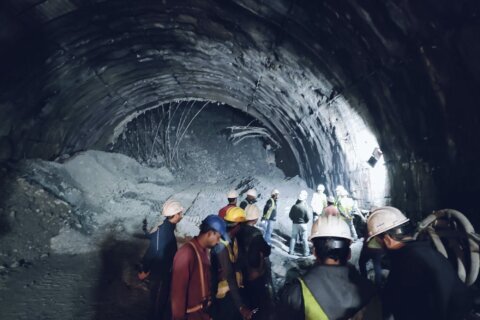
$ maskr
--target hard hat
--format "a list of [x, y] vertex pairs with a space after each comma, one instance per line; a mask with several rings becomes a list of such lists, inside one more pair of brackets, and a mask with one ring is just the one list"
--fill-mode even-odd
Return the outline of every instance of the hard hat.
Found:
[[280, 194], [280, 193], [278, 189], [274, 189], [273, 191], [272, 189], [271, 195]]
[[254, 189], [249, 189], [246, 194], [247, 196], [251, 196], [256, 198], [257, 196], [257, 191]]
[[168, 201], [164, 203], [162, 210], [162, 215], [168, 217], [172, 216], [176, 214], [184, 211], [184, 209], [180, 203], [180, 202], [177, 201], [172, 199], [173, 200], [168, 200]]
[[230, 222], [242, 222], [246, 221], [246, 216], [245, 212], [242, 208], [238, 207], [232, 207], [228, 209], [224, 218], [225, 221]]
[[337, 193], [342, 190], [346, 190], [345, 189], [342, 185], [337, 185], [337, 188], [336, 186], [335, 190]]
[[246, 206], [245, 211], [246, 217], [246, 221], [251, 221], [260, 218], [260, 209], [254, 204], [250, 204]]
[[322, 191], [322, 193], [325, 189], [325, 186], [323, 184], [319, 184], [317, 187], [317, 191]]
[[227, 194], [227, 198], [231, 199], [236, 198], [238, 198], [238, 193], [234, 190], [230, 190]]
[[224, 220], [217, 215], [209, 215], [202, 221], [202, 225], [206, 225], [210, 227], [212, 229], [220, 233], [222, 237], [222, 238], [227, 239], [227, 235], [226, 224]]
[[351, 232], [349, 227], [347, 223], [343, 219], [336, 216], [321, 216], [314, 224], [312, 227], [312, 233], [310, 239], [321, 237], [327, 238], [328, 237], [333, 237], [346, 239], [352, 241]]
[[369, 216], [367, 223], [369, 237], [368, 237], [367, 241], [378, 235], [401, 225], [409, 221], [409, 219], [398, 209], [394, 207], [387, 206], [381, 207], [375, 209]]
[[328, 196], [327, 199], [327, 203], [333, 203], [331, 204], [335, 203], [335, 198], [332, 196]]
[[302, 190], [299, 195], [298, 197], [298, 201], [299, 200], [303, 201], [307, 199], [308, 195], [307, 191], [306, 190]]

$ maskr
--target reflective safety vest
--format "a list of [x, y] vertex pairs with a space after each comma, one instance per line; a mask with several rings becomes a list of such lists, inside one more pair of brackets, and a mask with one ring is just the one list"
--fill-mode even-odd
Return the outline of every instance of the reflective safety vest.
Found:
[[327, 316], [324, 311], [316, 300], [311, 292], [306, 285], [304, 281], [300, 278], [297, 279], [300, 281], [301, 286], [304, 305], [305, 320], [330, 320]]
[[354, 205], [354, 202], [352, 198], [348, 197], [340, 197], [342, 198], [338, 198], [337, 201], [336, 205], [341, 214], [345, 217], [349, 219], [351, 219], [351, 213], [353, 209]]
[[[220, 239], [220, 241], [225, 247], [229, 255], [229, 259], [232, 264], [232, 268], [234, 269], [236, 280], [238, 288], [243, 288], [243, 275], [241, 271], [235, 271], [235, 265], [238, 259], [238, 244], [237, 239], [233, 239], [233, 248], [227, 240]], [[219, 281], [217, 291], [216, 298], [220, 299], [225, 297], [229, 290], [230, 290], [227, 279], [222, 279], [224, 280]]]

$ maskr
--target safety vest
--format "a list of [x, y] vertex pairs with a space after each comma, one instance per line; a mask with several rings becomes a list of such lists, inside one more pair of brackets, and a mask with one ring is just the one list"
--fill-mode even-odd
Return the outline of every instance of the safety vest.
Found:
[[275, 201], [271, 198], [266, 202], [270, 201], [271, 203], [271, 205], [267, 212], [264, 214], [263, 218], [267, 220], [269, 220], [273, 211], [276, 209], [276, 205]]
[[300, 278], [297, 279], [300, 281], [301, 286], [304, 305], [305, 320], [330, 320], [327, 316], [324, 311], [316, 300], [311, 292], [306, 285], [304, 281]]
[[[243, 276], [241, 271], [235, 271], [235, 265], [238, 259], [238, 243], [236, 239], [233, 240], [233, 249], [228, 241], [221, 239], [220, 238], [220, 242], [224, 245], [227, 250], [229, 255], [229, 259], [232, 264], [235, 274], [237, 285], [239, 288], [243, 288]], [[230, 289], [227, 280], [223, 279], [224, 280], [219, 281], [217, 291], [216, 298], [220, 299], [225, 297]]]
[[352, 198], [348, 197], [342, 197], [344, 198], [339, 198], [336, 205], [339, 210], [341, 213], [343, 215], [348, 218], [351, 218], [351, 213], [353, 209], [354, 203]]

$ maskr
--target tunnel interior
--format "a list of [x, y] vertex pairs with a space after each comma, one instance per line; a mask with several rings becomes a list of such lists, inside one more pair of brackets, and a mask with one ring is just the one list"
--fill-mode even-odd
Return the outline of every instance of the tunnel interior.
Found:
[[[79, 277], [84, 280], [92, 273], [103, 275], [102, 266], [116, 268], [121, 279], [126, 269], [111, 264], [123, 246], [133, 253], [145, 243], [131, 239], [145, 216], [153, 224], [164, 201], [173, 196], [185, 202], [190, 213], [178, 233], [183, 236], [195, 235], [200, 218], [221, 208], [225, 191], [235, 187], [243, 196], [248, 188], [257, 187], [261, 206], [275, 187], [282, 190], [281, 210], [285, 217], [301, 188], [312, 192], [320, 182], [332, 196], [337, 185], [345, 186], [362, 209], [393, 204], [417, 222], [433, 210], [452, 207], [463, 212], [477, 228], [480, 224], [476, 200], [480, 184], [479, 153], [474, 142], [479, 139], [480, 10], [477, 1], [379, 1], [365, 0], [312, 2], [303, 0], [259, 1], [242, 0], [220, 1], [180, 1], [58, 0], [50, 1], [10, 0], [0, 3], [0, 157], [3, 192], [0, 200], [1, 279], [10, 286], [22, 276], [19, 266], [33, 274], [20, 282], [23, 290], [44, 290], [51, 279], [35, 267], [54, 273], [53, 262], [68, 268], [73, 266], [58, 256], [87, 253], [91, 270], [84, 270]], [[102, 302], [116, 310], [112, 277], [99, 276], [100, 287], [81, 286], [86, 306], [100, 296], [108, 296]], [[94, 308], [93, 314], [80, 317], [108, 318], [103, 308]], [[289, 223], [280, 223], [277, 232], [288, 235]], [[65, 313], [83, 312], [79, 306], [65, 306]], [[38, 233], [40, 241], [20, 241]], [[3, 301], [14, 308], [15, 295]], [[127, 315], [139, 308], [133, 300]], [[35, 220], [41, 229], [25, 227]], [[115, 261], [126, 266], [133, 260]], [[49, 315], [46, 305], [41, 311]], [[65, 280], [74, 283], [75, 276]]]

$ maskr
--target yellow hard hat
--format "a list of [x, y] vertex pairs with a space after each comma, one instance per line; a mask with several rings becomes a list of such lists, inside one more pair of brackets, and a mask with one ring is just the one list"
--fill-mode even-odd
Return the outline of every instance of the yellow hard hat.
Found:
[[245, 212], [242, 208], [238, 207], [232, 207], [228, 209], [224, 218], [225, 221], [230, 222], [242, 222], [246, 221], [246, 216]]

